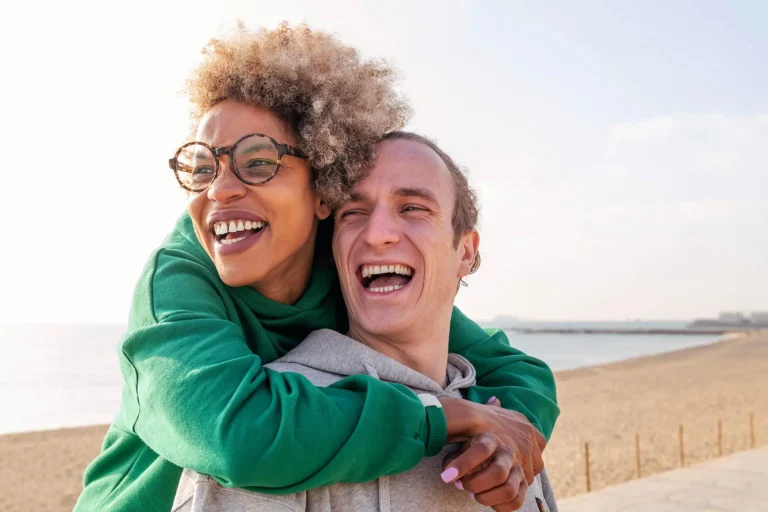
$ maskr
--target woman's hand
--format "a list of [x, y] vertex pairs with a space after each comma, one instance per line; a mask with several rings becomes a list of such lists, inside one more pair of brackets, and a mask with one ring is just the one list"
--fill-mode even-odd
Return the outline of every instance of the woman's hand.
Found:
[[[486, 405], [477, 404], [458, 398], [439, 398], [447, 421], [448, 443], [467, 441], [483, 433], [495, 434], [501, 443], [511, 449], [523, 471], [527, 484], [532, 484], [534, 478], [543, 468], [542, 452], [546, 445], [546, 439], [521, 413], [502, 409], [494, 398]], [[446, 466], [446, 472], [452, 469], [456, 472], [448, 481], [453, 481], [464, 476], [474, 467], [473, 462], [465, 451]]]
[[471, 497], [483, 505], [491, 507], [497, 512], [507, 512], [518, 510], [524, 504], [528, 486], [523, 470], [511, 448], [503, 444], [496, 434], [484, 433], [476, 436], [463, 444], [461, 450], [448, 454], [443, 461], [443, 469], [454, 467], [457, 458], [461, 457], [470, 469], [454, 479], [447, 482], [454, 482], [457, 487], [470, 493]]

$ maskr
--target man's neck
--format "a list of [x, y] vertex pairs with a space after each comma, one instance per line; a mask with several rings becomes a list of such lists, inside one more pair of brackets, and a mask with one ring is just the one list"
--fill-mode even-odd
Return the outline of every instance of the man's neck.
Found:
[[368, 332], [358, 325], [351, 318], [348, 336], [418, 372], [428, 377], [444, 388], [446, 381], [451, 309], [444, 321], [424, 322], [437, 325], [430, 326], [420, 325], [406, 331], [384, 335], [380, 335]]

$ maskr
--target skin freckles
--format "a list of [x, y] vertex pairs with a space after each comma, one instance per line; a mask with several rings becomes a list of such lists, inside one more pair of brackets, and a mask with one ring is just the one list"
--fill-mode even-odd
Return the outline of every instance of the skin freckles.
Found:
[[[312, 172], [304, 159], [284, 155], [278, 174], [270, 181], [261, 185], [247, 185], [239, 180], [231, 170], [228, 155], [222, 155], [219, 175], [206, 191], [188, 194], [188, 210], [198, 239], [213, 261], [223, 282], [230, 286], [251, 286], [270, 299], [285, 303], [295, 303], [305, 288], [311, 272], [316, 231], [319, 220], [326, 218], [330, 213], [312, 189]], [[224, 101], [215, 105], [203, 116], [198, 127], [196, 139], [215, 147], [231, 145], [246, 134], [259, 133], [270, 136], [281, 143], [296, 145], [296, 139], [288, 125], [269, 110], [232, 101]], [[257, 242], [240, 251], [223, 250], [209, 226], [210, 215], [222, 213], [243, 217], [253, 216], [263, 220], [267, 223]]]

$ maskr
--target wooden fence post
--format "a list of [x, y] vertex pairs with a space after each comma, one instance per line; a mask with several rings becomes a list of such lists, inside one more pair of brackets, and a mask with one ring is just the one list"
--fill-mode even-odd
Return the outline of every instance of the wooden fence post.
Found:
[[641, 463], [640, 452], [639, 435], [636, 431], [635, 436], [635, 440], [636, 462], [636, 467], [637, 477], [641, 479]]
[[722, 438], [722, 421], [719, 417], [717, 424], [717, 439], [718, 453], [718, 457], [722, 457], [723, 453]]
[[679, 451], [680, 467], [684, 467], [685, 462], [684, 455], [684, 429], [682, 423], [679, 427]]
[[755, 443], [754, 422], [754, 414], [755, 413], [751, 412], [749, 418], [750, 445], [753, 450], [755, 447]]
[[590, 469], [589, 450], [589, 446], [587, 442], [585, 442], [585, 472], [586, 488], [587, 492], [591, 492]]

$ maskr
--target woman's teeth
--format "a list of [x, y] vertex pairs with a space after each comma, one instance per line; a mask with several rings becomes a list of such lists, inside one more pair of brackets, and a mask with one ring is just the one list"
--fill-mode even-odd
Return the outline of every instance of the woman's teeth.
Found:
[[252, 230], [257, 230], [264, 227], [265, 223], [260, 221], [240, 220], [233, 220], [229, 221], [216, 222], [213, 227], [215, 235], [224, 235], [241, 231]]
[[218, 242], [224, 245], [231, 245], [239, 242], [248, 237], [246, 236], [247, 237], [243, 237], [232, 239], [223, 239]]

